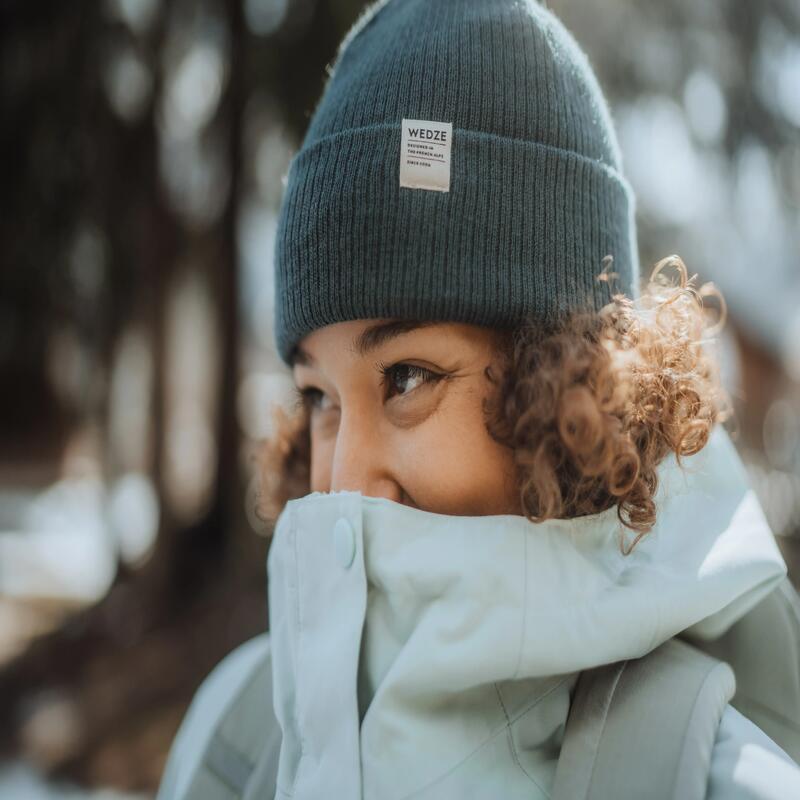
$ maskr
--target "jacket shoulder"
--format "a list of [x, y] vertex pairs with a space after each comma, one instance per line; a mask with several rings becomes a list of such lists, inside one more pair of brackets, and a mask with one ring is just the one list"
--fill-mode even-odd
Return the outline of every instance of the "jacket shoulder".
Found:
[[800, 766], [760, 728], [731, 705], [727, 705], [721, 718], [712, 751], [706, 800], [793, 800], [800, 797]]
[[172, 743], [155, 800], [176, 800], [183, 797], [222, 716], [242, 689], [259, 664], [269, 658], [271, 650], [270, 634], [265, 632], [241, 644], [223, 658], [205, 678], [195, 693]]

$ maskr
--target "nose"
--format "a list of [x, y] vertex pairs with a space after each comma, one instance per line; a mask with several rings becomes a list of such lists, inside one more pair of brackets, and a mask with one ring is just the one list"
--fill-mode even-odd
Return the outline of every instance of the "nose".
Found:
[[365, 496], [382, 497], [402, 503], [403, 490], [395, 474], [390, 444], [378, 429], [377, 425], [369, 415], [356, 412], [347, 413], [343, 410], [340, 420], [333, 457], [330, 491], [358, 491]]

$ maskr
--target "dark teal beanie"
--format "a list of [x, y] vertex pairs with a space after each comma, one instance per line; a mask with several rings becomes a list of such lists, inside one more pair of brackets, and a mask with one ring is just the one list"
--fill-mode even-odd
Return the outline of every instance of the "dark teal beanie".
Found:
[[621, 156], [609, 109], [585, 53], [554, 14], [533, 0], [378, 0], [367, 7], [343, 40], [301, 146], [291, 162], [279, 216], [275, 254], [275, 341], [281, 358], [290, 365], [294, 347], [308, 332], [337, 321], [373, 318], [436, 319], [511, 329], [528, 316], [550, 323], [567, 309], [601, 309], [617, 291], [634, 298], [639, 294], [634, 193], [622, 173]]

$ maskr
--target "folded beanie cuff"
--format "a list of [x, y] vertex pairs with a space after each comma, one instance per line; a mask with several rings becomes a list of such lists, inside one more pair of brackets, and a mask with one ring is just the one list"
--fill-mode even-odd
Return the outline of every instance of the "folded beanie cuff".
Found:
[[[634, 233], [635, 195], [623, 175], [605, 162], [550, 145], [454, 127], [452, 131], [449, 192], [400, 186], [401, 125], [399, 121], [343, 130], [306, 144], [292, 161], [277, 234], [276, 257], [282, 267], [276, 271], [276, 347], [288, 365], [295, 345], [308, 333], [323, 325], [354, 319], [396, 317], [456, 321], [502, 328], [514, 327], [528, 316], [547, 323], [569, 308], [601, 309], [617, 291], [636, 296], [639, 267]], [[612, 255], [610, 268], [603, 260]]]

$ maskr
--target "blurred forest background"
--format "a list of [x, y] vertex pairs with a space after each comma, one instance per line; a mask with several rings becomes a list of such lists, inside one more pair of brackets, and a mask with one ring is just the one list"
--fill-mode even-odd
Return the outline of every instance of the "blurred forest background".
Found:
[[[0, 295], [0, 790], [1, 798], [152, 797], [169, 747], [194, 689], [226, 652], [266, 628], [266, 533], [255, 512], [254, 448], [269, 432], [271, 405], [285, 400], [289, 376], [272, 348], [272, 251], [284, 175], [306, 129], [339, 41], [365, 4], [360, 0], [107, 0], [92, 2], [4, 0], [0, 6], [3, 172]], [[674, 252], [703, 280], [714, 280], [728, 300], [729, 320], [723, 337], [724, 376], [737, 406], [736, 441], [797, 583], [800, 549], [800, 4], [795, 0], [670, 0], [663, 2], [552, 0], [549, 4], [585, 48], [611, 104], [630, 180], [636, 191], [642, 268]]]

